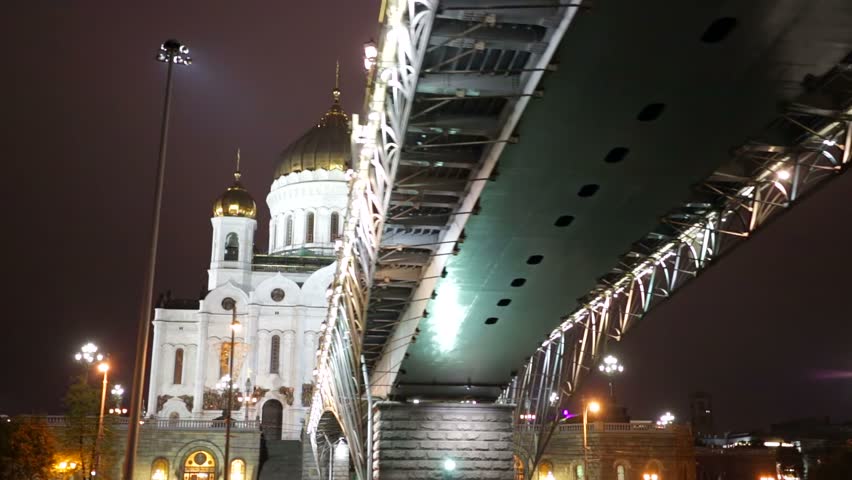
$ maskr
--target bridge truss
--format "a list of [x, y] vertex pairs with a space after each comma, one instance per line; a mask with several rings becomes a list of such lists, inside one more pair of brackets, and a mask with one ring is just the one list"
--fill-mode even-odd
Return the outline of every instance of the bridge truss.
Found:
[[763, 137], [774, 141], [754, 141], [742, 145], [730, 160], [695, 188], [693, 198], [665, 216], [657, 228], [632, 246], [614, 269], [599, 279], [596, 288], [578, 302], [582, 306], [562, 320], [534, 353], [498, 401], [515, 405], [516, 447], [526, 458], [525, 472], [534, 472], [561, 418], [560, 414], [587, 374], [596, 367], [609, 339], [619, 341], [636, 321], [725, 254], [752, 236], [755, 232], [830, 179], [846, 171], [852, 158], [852, 60], [852, 54], [844, 62], [810, 86], [810, 92], [805, 94], [769, 126]]
[[536, 89], [552, 57], [580, 2], [542, 2], [523, 6], [511, 0], [387, 0], [381, 13], [382, 31], [379, 54], [368, 77], [365, 123], [353, 117], [353, 165], [350, 197], [343, 237], [337, 246], [337, 271], [329, 292], [329, 307], [318, 351], [315, 387], [307, 428], [315, 453], [327, 412], [332, 412], [346, 437], [357, 477], [371, 478], [371, 397], [388, 398], [408, 346], [416, 339], [417, 327], [449, 255], [456, 253], [464, 227], [506, 143], [515, 141], [513, 132], [530, 98], [542, 95]]

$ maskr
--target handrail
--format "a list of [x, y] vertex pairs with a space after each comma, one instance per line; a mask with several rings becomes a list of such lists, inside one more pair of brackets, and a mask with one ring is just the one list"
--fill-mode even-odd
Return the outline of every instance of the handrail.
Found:
[[[168, 419], [146, 419], [141, 421], [143, 428], [162, 430], [225, 430], [225, 420]], [[239, 420], [233, 419], [231, 427], [232, 430], [260, 430], [261, 422], [257, 420]], [[68, 417], [59, 415], [49, 415], [42, 417], [32, 417], [35, 418], [44, 418], [47, 425], [52, 426], [60, 427], [69, 425], [69, 421]], [[129, 417], [108, 417], [110, 425], [114, 427], [126, 428], [129, 421]], [[85, 421], [97, 422], [97, 417], [85, 417]]]

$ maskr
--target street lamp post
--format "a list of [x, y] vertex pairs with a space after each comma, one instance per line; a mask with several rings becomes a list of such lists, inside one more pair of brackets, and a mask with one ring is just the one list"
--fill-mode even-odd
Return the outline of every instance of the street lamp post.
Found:
[[257, 403], [258, 399], [252, 392], [251, 388], [252, 388], [251, 380], [247, 377], [245, 387], [245, 392], [243, 396], [238, 397], [238, 401], [244, 404], [245, 412], [245, 421], [248, 422], [249, 418], [249, 409], [251, 405]]
[[236, 318], [236, 303], [233, 299], [227, 298], [222, 302], [222, 306], [227, 310], [231, 310], [232, 316], [230, 327], [231, 332], [229, 356], [229, 369], [227, 401], [227, 407], [225, 419], [225, 425], [226, 431], [225, 435], [224, 456], [224, 480], [230, 480], [230, 461], [229, 457], [230, 443], [230, 435], [232, 419], [233, 381], [233, 367], [235, 352], [235, 332], [240, 329], [240, 324]]
[[583, 442], [584, 464], [583, 466], [584, 470], [584, 477], [588, 478], [588, 453], [589, 449], [588, 442], [588, 414], [591, 410], [592, 413], [598, 413], [601, 408], [600, 404], [596, 401], [592, 401], [585, 404], [583, 410]]
[[104, 356], [100, 353], [98, 353], [98, 348], [93, 342], [88, 342], [80, 348], [80, 351], [76, 353], [74, 357], [76, 361], [80, 362], [84, 369], [85, 373], [81, 380], [84, 383], [88, 383], [89, 370], [91, 365], [95, 362], [99, 362], [103, 360]]
[[172, 90], [173, 65], [191, 65], [191, 59], [188, 55], [188, 47], [175, 40], [171, 39], [161, 44], [156, 60], [167, 64], [166, 88], [161, 126], [159, 152], [155, 186], [151, 233], [146, 274], [138, 326], [136, 352], [130, 403], [130, 419], [128, 423], [128, 437], [122, 473], [123, 480], [132, 480], [139, 432], [145, 376], [148, 340], [150, 326], [158, 242], [160, 218], [166, 161], [166, 152]]
[[615, 356], [609, 355], [603, 359], [603, 363], [599, 366], [599, 370], [606, 375], [607, 375], [608, 379], [610, 394], [610, 398], [611, 402], [615, 403], [613, 381], [614, 376], [623, 372], [624, 371], [624, 367]]
[[98, 472], [100, 456], [100, 443], [101, 443], [104, 431], [104, 413], [106, 398], [106, 394], [108, 382], [109, 363], [103, 362], [98, 365], [98, 371], [103, 373], [102, 389], [98, 422], [98, 429], [95, 444], [95, 457], [93, 469], [94, 472]]

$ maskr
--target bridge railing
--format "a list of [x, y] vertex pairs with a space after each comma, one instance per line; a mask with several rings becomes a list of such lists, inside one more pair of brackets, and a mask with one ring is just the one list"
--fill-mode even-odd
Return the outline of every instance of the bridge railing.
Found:
[[[225, 430], [225, 420], [166, 419], [147, 419], [140, 422], [143, 428], [161, 430], [196, 430], [200, 431], [219, 430]], [[252, 431], [256, 431], [260, 430], [261, 425], [259, 421], [255, 420], [238, 420], [234, 419], [231, 424], [231, 430]], [[52, 415], [43, 417], [47, 426], [58, 427], [64, 427], [69, 425], [70, 421], [68, 417]], [[108, 417], [104, 420], [113, 428], [127, 428], [129, 417]], [[98, 419], [95, 417], [86, 417], [86, 423], [96, 424]]]
[[[689, 432], [689, 427], [681, 425], [670, 424], [663, 426], [654, 423], [618, 422], [595, 422], [587, 424], [587, 433], [627, 433], [631, 432], [647, 434], [674, 434]], [[559, 424], [555, 430], [555, 433], [583, 433], [583, 425], [580, 423], [567, 423], [565, 424]], [[519, 424], [514, 426], [515, 433], [537, 433], [542, 431], [545, 426], [538, 424]]]

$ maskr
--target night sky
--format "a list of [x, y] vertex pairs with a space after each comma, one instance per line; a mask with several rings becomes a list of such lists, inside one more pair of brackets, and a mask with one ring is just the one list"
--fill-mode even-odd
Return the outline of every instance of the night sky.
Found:
[[[213, 200], [230, 184], [236, 148], [242, 148], [243, 180], [259, 204], [257, 247], [266, 249], [268, 214], [265, 204], [276, 154], [315, 122], [330, 104], [336, 58], [340, 60], [344, 108], [358, 113], [363, 95], [362, 44], [376, 34], [379, 0], [324, 0], [309, 2], [144, 2], [144, 7], [117, 6], [117, 2], [35, 0], [8, 5], [0, 21], [4, 52], [2, 144], [7, 166], [4, 203], [9, 207], [4, 239], [6, 293], [12, 293], [4, 313], [0, 361], [4, 388], [0, 389], [0, 413], [60, 413], [60, 398], [77, 368], [71, 356], [85, 341], [92, 340], [111, 353], [117, 378], [126, 384], [130, 380], [150, 221], [165, 70], [153, 57], [161, 41], [173, 37], [189, 45], [194, 65], [177, 70], [155, 293], [171, 289], [176, 297], [195, 298], [205, 286], [210, 244], [210, 210]], [[718, 425], [741, 430], [795, 417], [829, 415], [838, 420], [852, 420], [852, 329], [849, 280], [852, 263], [847, 240], [852, 237], [852, 176], [846, 174], [796, 207], [650, 314], [614, 350], [629, 369], [616, 383], [617, 395], [637, 418], [652, 418], [668, 408], [684, 419], [688, 392], [699, 389], [713, 393]], [[602, 384], [591, 382], [586, 390], [603, 392]]]

